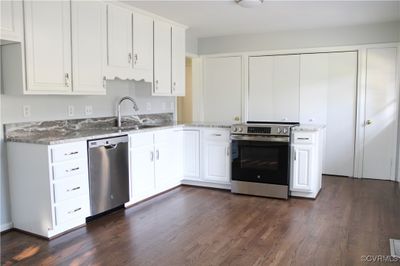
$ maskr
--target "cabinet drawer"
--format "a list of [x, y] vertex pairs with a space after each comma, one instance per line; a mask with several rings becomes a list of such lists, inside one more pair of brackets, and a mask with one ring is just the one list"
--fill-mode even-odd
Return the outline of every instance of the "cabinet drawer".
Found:
[[88, 175], [87, 170], [87, 161], [85, 160], [79, 160], [75, 161], [72, 161], [53, 165], [53, 177], [55, 180], [67, 177], [82, 175], [86, 176]]
[[51, 151], [52, 162], [60, 162], [64, 161], [78, 159], [87, 157], [86, 156], [86, 150], [87, 152], [86, 142], [77, 142], [79, 143], [74, 143], [57, 146], [52, 148]]
[[141, 146], [149, 145], [153, 145], [154, 144], [153, 139], [153, 135], [155, 135], [151, 132], [147, 132], [149, 133], [141, 133], [133, 134], [129, 135], [130, 148]]
[[89, 204], [89, 199], [88, 195], [74, 199], [70, 200], [69, 200], [57, 205], [55, 209], [56, 224], [59, 225], [74, 219], [82, 218], [83, 219], [90, 215]]
[[214, 141], [218, 141], [229, 142], [229, 138], [230, 134], [228, 130], [210, 130], [206, 129], [208, 130], [203, 130], [203, 137], [205, 140]]
[[55, 203], [59, 203], [60, 202], [68, 199], [72, 199], [85, 194], [88, 194], [88, 186], [87, 188], [88, 181], [86, 176], [76, 176], [78, 177], [63, 179], [55, 182], [54, 185], [54, 199]]
[[313, 133], [297, 132], [293, 134], [293, 143], [296, 144], [313, 144], [314, 142], [314, 135]]

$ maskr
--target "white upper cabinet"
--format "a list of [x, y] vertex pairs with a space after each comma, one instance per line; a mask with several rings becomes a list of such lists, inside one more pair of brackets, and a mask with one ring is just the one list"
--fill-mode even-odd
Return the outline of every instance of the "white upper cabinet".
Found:
[[239, 122], [241, 116], [242, 96], [242, 58], [239, 56], [230, 56], [228, 57], [212, 57], [204, 59], [203, 68], [203, 88], [204, 106], [203, 110], [204, 114], [204, 121], [209, 122]]
[[133, 16], [133, 67], [134, 71], [135, 79], [143, 79], [148, 82], [153, 82], [153, 18], [143, 15], [139, 13], [134, 13]]
[[26, 55], [27, 87], [27, 91], [48, 93], [46, 92], [57, 93], [65, 93], [71, 91], [72, 82], [71, 71], [71, 45], [70, 2], [64, 1], [28, 1], [24, 2], [25, 10], [25, 35]]
[[299, 69], [300, 57], [297, 55], [284, 55], [282, 56], [270, 56], [250, 57], [249, 62], [249, 91], [248, 95], [249, 99], [248, 116], [249, 120], [256, 121], [299, 121], [299, 83], [300, 67]]
[[172, 94], [176, 96], [185, 96], [185, 29], [177, 26], [173, 26], [172, 29]]
[[106, 94], [105, 85], [105, 79], [103, 69], [105, 57], [106, 38], [105, 29], [106, 31], [105, 16], [105, 3], [98, 1], [71, 1], [72, 9], [71, 16], [72, 26], [72, 48], [73, 92], [77, 94]]
[[155, 21], [154, 24], [154, 74], [153, 95], [171, 95], [171, 31], [171, 25], [165, 22], [161, 21]]
[[11, 42], [21, 42], [23, 39], [23, 18], [22, 1], [12, 0], [7, 1], [5, 0], [0, 2], [1, 15], [0, 20], [0, 38], [1, 44]]
[[132, 77], [133, 73], [133, 68], [132, 33], [132, 10], [112, 4], [107, 4], [107, 60], [106, 64], [107, 68], [107, 78], [112, 79], [116, 77], [127, 79]]

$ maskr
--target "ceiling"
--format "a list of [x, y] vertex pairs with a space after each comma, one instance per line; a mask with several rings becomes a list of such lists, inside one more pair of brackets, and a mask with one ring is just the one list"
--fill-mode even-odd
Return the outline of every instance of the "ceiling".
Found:
[[253, 34], [280, 31], [305, 30], [319, 28], [326, 28], [378, 23], [393, 21], [400, 21], [400, 1], [277, 1], [271, 1], [265, 0], [263, 4], [254, 8], [244, 8], [237, 5], [234, 1], [226, 0], [212, 1], [208, 0], [196, 1], [187, 0], [175, 1], [149, 1], [125, 1], [129, 4], [186, 25], [190, 27], [190, 34], [194, 37], [198, 38], [242, 34]]

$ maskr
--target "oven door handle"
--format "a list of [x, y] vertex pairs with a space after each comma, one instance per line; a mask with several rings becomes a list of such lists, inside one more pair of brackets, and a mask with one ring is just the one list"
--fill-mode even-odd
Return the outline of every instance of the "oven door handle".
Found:
[[282, 142], [289, 143], [290, 138], [288, 137], [281, 137], [263, 136], [258, 136], [240, 135], [231, 135], [231, 140], [248, 141], [253, 141], [272, 142]]

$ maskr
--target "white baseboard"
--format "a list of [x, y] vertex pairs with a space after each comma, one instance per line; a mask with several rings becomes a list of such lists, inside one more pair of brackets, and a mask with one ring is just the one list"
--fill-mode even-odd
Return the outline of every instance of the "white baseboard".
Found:
[[0, 232], [2, 232], [6, 230], [8, 230], [12, 228], [13, 228], [13, 223], [11, 222], [9, 223], [1, 224]]
[[181, 182], [181, 184], [186, 185], [198, 186], [203, 187], [215, 188], [229, 190], [231, 189], [231, 184], [211, 182], [194, 180], [187, 179], [183, 179]]

